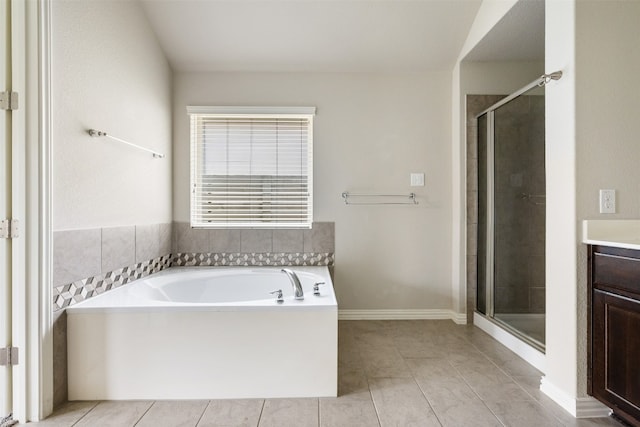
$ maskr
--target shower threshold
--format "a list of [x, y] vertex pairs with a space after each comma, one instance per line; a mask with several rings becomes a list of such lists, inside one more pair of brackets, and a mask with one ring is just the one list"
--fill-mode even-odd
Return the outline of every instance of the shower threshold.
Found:
[[[490, 318], [476, 311], [474, 314], [473, 324], [482, 330], [504, 345], [544, 374], [546, 371], [546, 359], [544, 351], [544, 344], [537, 340], [525, 334], [499, 318]], [[537, 315], [515, 315], [520, 317], [519, 321], [525, 319], [530, 326], [536, 324], [544, 323], [544, 314]], [[501, 317], [514, 315], [506, 315], [502, 314]]]

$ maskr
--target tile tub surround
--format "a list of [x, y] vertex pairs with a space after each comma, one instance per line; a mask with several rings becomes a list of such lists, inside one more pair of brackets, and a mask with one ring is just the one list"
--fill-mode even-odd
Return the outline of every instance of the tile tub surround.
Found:
[[53, 311], [61, 310], [92, 297], [121, 286], [133, 281], [163, 270], [170, 267], [172, 258], [171, 253], [157, 258], [130, 266], [118, 269], [102, 274], [83, 279], [54, 288], [53, 293]]
[[312, 229], [192, 229], [189, 223], [175, 222], [173, 226], [174, 233], [172, 265], [179, 266], [310, 266], [330, 266], [334, 265], [335, 237], [335, 226], [333, 222], [314, 222]]
[[59, 231], [53, 233], [54, 242], [53, 247], [53, 288], [103, 274], [149, 261], [171, 253], [171, 224], [158, 224]]
[[258, 427], [275, 426], [407, 426], [412, 425], [454, 427], [512, 426], [623, 427], [611, 418], [575, 419], [539, 390], [541, 373], [473, 325], [457, 325], [450, 321], [420, 320], [398, 321], [340, 321], [338, 329], [339, 351], [339, 396], [335, 398], [213, 400], [68, 402], [47, 419], [34, 425], [65, 427], [78, 426], [130, 427], [135, 426], [218, 426], [229, 425]]
[[191, 228], [189, 223], [183, 222], [173, 222], [173, 228], [174, 236], [172, 253], [335, 253], [335, 224], [331, 222], [314, 222], [311, 229], [197, 229]]
[[58, 310], [134, 280], [161, 270], [170, 266], [171, 258], [171, 224], [158, 224], [61, 231], [54, 232], [53, 275], [53, 311]]

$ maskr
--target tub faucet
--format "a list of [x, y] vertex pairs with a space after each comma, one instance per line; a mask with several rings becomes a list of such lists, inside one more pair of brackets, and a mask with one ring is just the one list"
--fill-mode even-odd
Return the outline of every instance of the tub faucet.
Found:
[[304, 296], [301, 284], [299, 279], [295, 272], [289, 269], [281, 269], [281, 272], [284, 272], [288, 277], [292, 285], [294, 292], [294, 298], [297, 300], [303, 300]]

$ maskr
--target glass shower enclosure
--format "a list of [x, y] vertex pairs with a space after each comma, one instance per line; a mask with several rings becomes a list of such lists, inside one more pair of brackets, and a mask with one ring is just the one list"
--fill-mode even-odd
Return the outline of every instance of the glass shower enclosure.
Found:
[[533, 84], [520, 92], [504, 99], [477, 116], [478, 142], [478, 224], [477, 311], [543, 352], [545, 343], [545, 124], [544, 87]]

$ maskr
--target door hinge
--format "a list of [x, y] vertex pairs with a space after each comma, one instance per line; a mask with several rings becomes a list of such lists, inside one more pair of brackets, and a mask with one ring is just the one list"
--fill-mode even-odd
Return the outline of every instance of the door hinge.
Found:
[[5, 110], [17, 110], [19, 106], [19, 97], [17, 92], [12, 92], [6, 91], [4, 92], [0, 92], [0, 109]]
[[19, 237], [19, 224], [18, 220], [13, 219], [6, 219], [0, 221], [0, 238], [11, 239]]
[[0, 349], [0, 366], [11, 366], [18, 365], [19, 361], [19, 351], [17, 347], [8, 347]]

